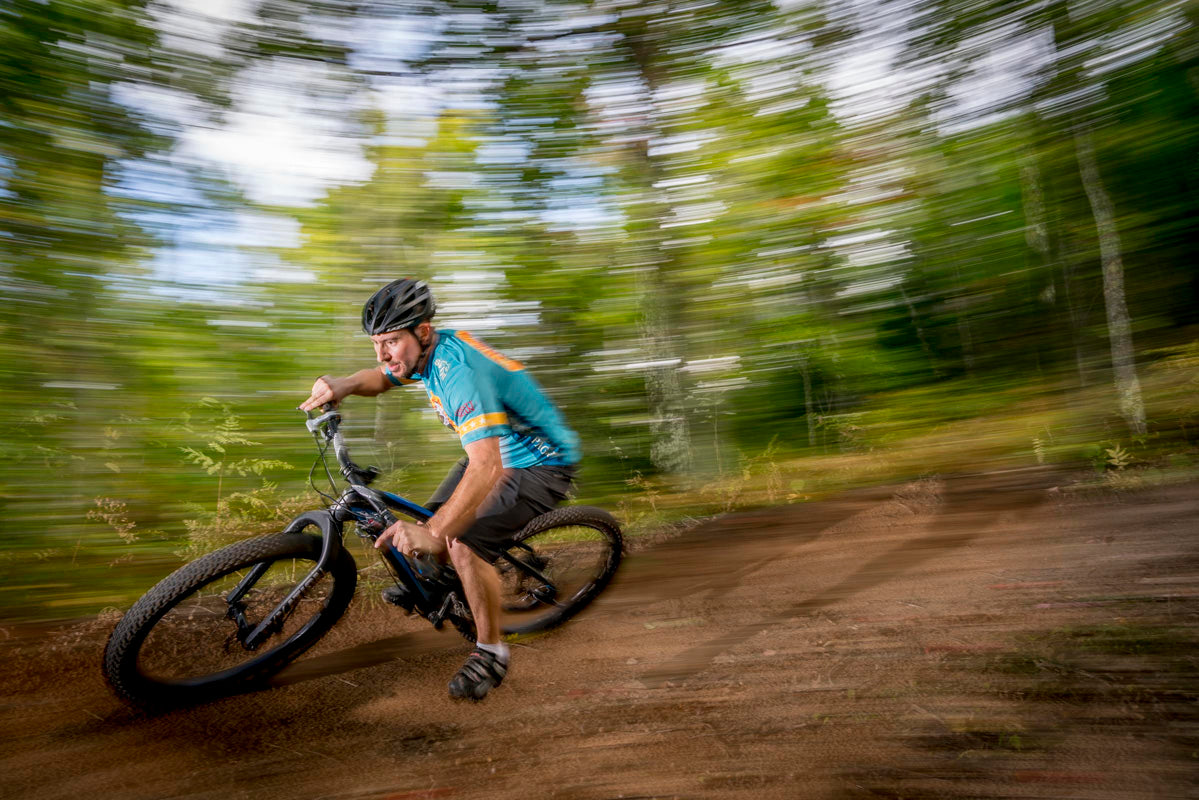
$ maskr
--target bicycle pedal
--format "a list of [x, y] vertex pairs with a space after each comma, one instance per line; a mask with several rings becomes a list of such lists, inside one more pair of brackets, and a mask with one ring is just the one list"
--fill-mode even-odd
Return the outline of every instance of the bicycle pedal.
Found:
[[436, 630], [440, 630], [443, 626], [454, 605], [455, 597], [454, 592], [449, 592], [444, 597], [439, 609], [427, 617]]

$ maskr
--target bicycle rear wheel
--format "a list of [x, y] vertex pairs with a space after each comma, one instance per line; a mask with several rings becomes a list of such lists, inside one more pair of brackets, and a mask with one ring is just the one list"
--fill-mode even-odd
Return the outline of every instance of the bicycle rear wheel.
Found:
[[[103, 674], [118, 695], [137, 706], [164, 707], [191, 704], [242, 691], [265, 680], [317, 641], [342, 616], [353, 597], [357, 576], [354, 558], [344, 549], [325, 572], [295, 602], [270, 637], [253, 651], [243, 646], [240, 637], [275, 610], [320, 559], [321, 539], [309, 535], [280, 533], [240, 542], [198, 559], [165, 578], [137, 602], [118, 623], [106, 646]], [[233, 593], [241, 594], [239, 601], [228, 602]]]
[[514, 543], [496, 563], [501, 578], [502, 630], [503, 634], [522, 634], [544, 630], [560, 624], [579, 612], [599, 594], [611, 579], [621, 562], [623, 541], [618, 523], [607, 511], [590, 506], [568, 506], [553, 510], [534, 519], [514, 537]]

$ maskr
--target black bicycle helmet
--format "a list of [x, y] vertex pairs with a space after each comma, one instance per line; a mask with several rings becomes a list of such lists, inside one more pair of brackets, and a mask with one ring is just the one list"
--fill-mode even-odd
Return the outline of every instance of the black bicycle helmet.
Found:
[[391, 282], [376, 292], [364, 305], [362, 315], [363, 330], [369, 335], [373, 335], [411, 328], [434, 316], [436, 305], [431, 292], [425, 282], [408, 278], [403, 278]]

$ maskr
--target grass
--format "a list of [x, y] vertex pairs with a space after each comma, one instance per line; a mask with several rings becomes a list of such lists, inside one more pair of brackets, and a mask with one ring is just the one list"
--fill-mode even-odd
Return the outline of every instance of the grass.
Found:
[[775, 442], [755, 454], [744, 454], [731, 474], [702, 481], [651, 480], [635, 474], [628, 482], [630, 493], [609, 499], [621, 508], [623, 522], [634, 536], [671, 521], [748, 508], [821, 499], [848, 489], [906, 481], [924, 476], [1061, 464], [1075, 469], [1077, 475], [1068, 490], [1130, 491], [1199, 478], [1199, 343], [1164, 358], [1142, 370], [1141, 380], [1150, 432], [1135, 438], [1115, 411], [1114, 390], [1110, 383], [1097, 383], [1081, 389], [1071, 379], [983, 384], [967, 378], [892, 392], [866, 399], [854, 416], [854, 435], [829, 452], [803, 451], [783, 452]]

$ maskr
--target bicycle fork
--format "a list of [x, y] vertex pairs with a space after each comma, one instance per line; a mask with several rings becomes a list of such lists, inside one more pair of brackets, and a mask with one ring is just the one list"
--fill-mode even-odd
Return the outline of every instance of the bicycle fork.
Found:
[[244, 613], [245, 607], [241, 600], [271, 566], [272, 562], [259, 562], [226, 598], [227, 609], [226, 617], [236, 622], [238, 630], [237, 637], [246, 650], [254, 651], [273, 634], [279, 631], [302, 597], [323, 576], [327, 566], [340, 554], [342, 525], [328, 511], [312, 511], [304, 514], [294, 520], [284, 529], [283, 533], [297, 533], [311, 526], [319, 527], [322, 535], [322, 552], [316, 565], [260, 623], [252, 628]]

